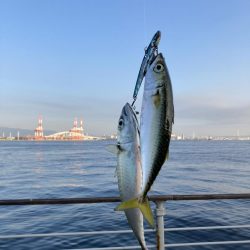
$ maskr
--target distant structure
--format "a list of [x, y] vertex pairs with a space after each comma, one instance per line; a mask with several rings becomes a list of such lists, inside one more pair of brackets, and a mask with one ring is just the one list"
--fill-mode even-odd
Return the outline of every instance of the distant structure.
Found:
[[38, 125], [34, 131], [35, 132], [34, 139], [37, 140], [42, 140], [44, 139], [43, 132], [42, 119], [41, 115], [38, 119]]
[[84, 137], [83, 122], [81, 119], [80, 123], [80, 127], [78, 127], [78, 122], [76, 117], [73, 124], [73, 128], [69, 131], [69, 136], [70, 136], [72, 140], [82, 140]]
[[80, 120], [80, 126], [78, 126], [78, 122], [77, 118], [75, 118], [73, 124], [73, 128], [67, 131], [59, 132], [46, 136], [43, 135], [42, 117], [39, 117], [38, 122], [38, 126], [35, 130], [35, 133], [33, 138], [31, 139], [38, 140], [63, 140], [67, 141], [84, 140], [96, 140], [105, 139], [101, 137], [89, 136], [84, 134], [83, 120]]
[[68, 131], [59, 132], [45, 137], [46, 140], [92, 140], [103, 139], [101, 138], [100, 138], [92, 136], [88, 136], [84, 134], [83, 120], [80, 120], [80, 126], [78, 126], [78, 122], [76, 117], [73, 123], [73, 128], [72, 128]]

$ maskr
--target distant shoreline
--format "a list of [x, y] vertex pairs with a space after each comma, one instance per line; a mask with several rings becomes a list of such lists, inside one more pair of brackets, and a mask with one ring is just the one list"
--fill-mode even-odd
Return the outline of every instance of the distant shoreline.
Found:
[[77, 142], [88, 141], [92, 141], [109, 140], [115, 140], [111, 138], [103, 138], [99, 137], [101, 138], [89, 138], [78, 140], [67, 139], [61, 140], [55, 140], [57, 139], [53, 140], [54, 139], [48, 140], [44, 139], [44, 140], [26, 139], [19, 139], [15, 138], [11, 139], [5, 138], [7, 139], [0, 138], [0, 141], [18, 141], [23, 142], [21, 141], [37, 142]]
[[[19, 139], [4, 139], [0, 138], [0, 142], [6, 141], [10, 142], [8, 141], [32, 142], [77, 142], [90, 141], [113, 140], [117, 140], [114, 138], [104, 138], [92, 139], [74, 140], [69, 139], [59, 140], [45, 140]], [[250, 137], [233, 138], [223, 137], [212, 138], [214, 139], [208, 138], [210, 139], [204, 138], [193, 138], [177, 139], [173, 139], [170, 141], [250, 141]]]

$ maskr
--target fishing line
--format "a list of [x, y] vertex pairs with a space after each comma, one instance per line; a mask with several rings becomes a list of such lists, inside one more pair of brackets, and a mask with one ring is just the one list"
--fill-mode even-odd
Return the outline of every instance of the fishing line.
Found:
[[144, 44], [148, 44], [146, 43], [147, 41], [147, 30], [146, 26], [147, 28], [146, 23], [146, 0], [143, 0], [143, 18], [144, 32]]

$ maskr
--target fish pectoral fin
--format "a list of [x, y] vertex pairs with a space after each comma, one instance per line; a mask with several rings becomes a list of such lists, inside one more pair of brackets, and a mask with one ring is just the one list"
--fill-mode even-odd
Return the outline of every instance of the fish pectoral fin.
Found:
[[136, 198], [134, 199], [133, 199], [126, 201], [123, 202], [115, 208], [115, 211], [123, 211], [127, 209], [135, 208], [139, 208], [142, 213], [144, 217], [151, 227], [155, 228], [154, 218], [153, 215], [150, 205], [149, 201], [146, 197], [143, 201], [139, 201], [139, 200], [140, 199]]
[[107, 145], [105, 149], [109, 152], [116, 155], [118, 153], [119, 149], [118, 149], [117, 145]]

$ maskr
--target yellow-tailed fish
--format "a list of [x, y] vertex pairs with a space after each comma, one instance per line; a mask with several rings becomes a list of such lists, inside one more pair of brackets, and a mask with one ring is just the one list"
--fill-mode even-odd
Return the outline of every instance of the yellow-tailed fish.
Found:
[[[140, 151], [139, 128], [136, 116], [132, 107], [127, 103], [123, 108], [118, 122], [117, 145], [115, 146], [109, 146], [109, 151], [112, 151], [113, 153], [117, 153], [117, 170], [118, 184], [121, 200], [124, 201], [130, 200], [136, 198], [141, 193], [142, 189], [142, 172]], [[132, 208], [125, 210], [125, 212], [128, 222], [140, 244], [142, 249], [146, 250], [147, 249], [144, 236], [143, 218], [142, 214], [138, 208]]]

